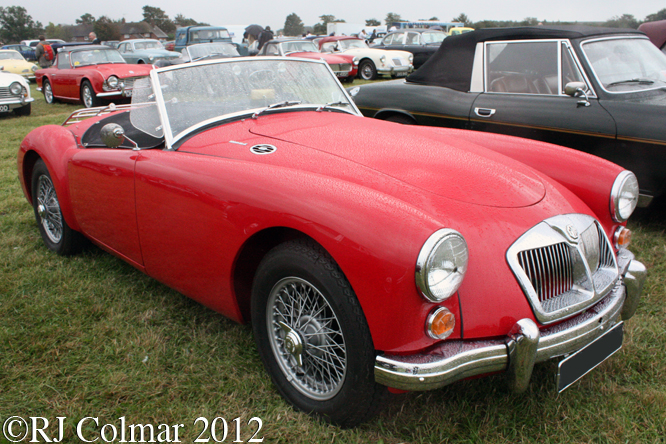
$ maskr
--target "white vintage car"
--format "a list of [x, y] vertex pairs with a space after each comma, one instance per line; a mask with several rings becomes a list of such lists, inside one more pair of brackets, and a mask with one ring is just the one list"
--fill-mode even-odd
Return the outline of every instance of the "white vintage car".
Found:
[[31, 97], [29, 81], [19, 75], [4, 71], [0, 62], [0, 115], [4, 115], [12, 110], [18, 115], [30, 115], [31, 111], [31, 103], [35, 99]]
[[365, 80], [372, 80], [376, 79], [378, 75], [389, 75], [392, 77], [406, 77], [409, 73], [413, 71], [413, 54], [407, 51], [370, 48], [365, 41], [356, 37], [346, 36], [331, 36], [323, 38], [319, 42], [320, 48], [322, 52], [335, 53], [340, 53], [352, 55], [359, 60], [358, 76]]

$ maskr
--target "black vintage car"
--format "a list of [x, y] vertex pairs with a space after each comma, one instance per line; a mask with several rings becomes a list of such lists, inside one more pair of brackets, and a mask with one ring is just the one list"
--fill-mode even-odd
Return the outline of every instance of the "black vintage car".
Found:
[[417, 71], [404, 80], [371, 84], [349, 89], [358, 107], [367, 116], [409, 124], [454, 127], [514, 135], [567, 146], [605, 158], [634, 172], [639, 180], [641, 195], [639, 205], [646, 206], [652, 198], [663, 195], [666, 190], [666, 55], [654, 46], [643, 33], [635, 30], [582, 27], [538, 27], [485, 29], [446, 38], [436, 53]]
[[372, 47], [381, 49], [394, 50], [404, 50], [412, 53], [414, 57], [413, 64], [415, 70], [426, 62], [438, 49], [443, 41], [448, 35], [443, 31], [423, 29], [404, 29], [397, 31], [391, 32], [384, 37], [379, 44], [373, 44]]

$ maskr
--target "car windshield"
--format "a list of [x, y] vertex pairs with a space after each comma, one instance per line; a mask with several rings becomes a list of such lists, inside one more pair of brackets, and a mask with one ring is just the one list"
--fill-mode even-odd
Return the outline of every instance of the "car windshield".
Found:
[[432, 43], [440, 43], [446, 38], [446, 34], [442, 32], [426, 32], [422, 33], [422, 39], [423, 43], [429, 44]]
[[345, 50], [359, 48], [363, 49], [368, 48], [368, 45], [364, 42], [366, 41], [355, 39], [347, 39], [345, 40], [340, 40], [336, 43], [338, 43], [341, 50]]
[[19, 53], [14, 51], [9, 51], [7, 52], [0, 52], [0, 60], [24, 60], [23, 56]]
[[284, 42], [280, 44], [284, 53], [287, 54], [295, 52], [319, 52], [315, 45], [310, 41], [294, 41], [290, 42]]
[[[150, 86], [138, 80], [134, 85], [132, 103], [137, 105], [131, 112], [130, 118], [134, 126], [155, 137], [165, 137], [169, 145], [197, 128], [214, 123], [226, 117], [264, 114], [268, 108], [282, 108], [290, 106], [314, 108], [335, 108], [357, 114], [358, 110], [350, 102], [346, 93], [324, 62], [288, 59], [247, 58], [243, 59], [226, 59], [166, 67], [152, 72]], [[146, 102], [151, 105], [138, 107]]]
[[76, 51], [72, 51], [71, 56], [71, 62], [72, 66], [76, 67], [100, 64], [113, 63], [126, 63], [125, 61], [118, 51], [114, 49], [94, 49], [96, 50]]
[[186, 48], [191, 60], [196, 60], [207, 57], [221, 55], [233, 57], [240, 55], [233, 45], [228, 43], [209, 43], [207, 44], [203, 44], [193, 45]]
[[632, 92], [666, 87], [666, 55], [653, 45], [648, 39], [636, 38], [621, 38], [595, 41], [583, 44], [582, 48], [593, 69], [594, 73], [604, 89], [610, 92]]
[[135, 42], [134, 45], [135, 50], [157, 49], [165, 49], [159, 41], [146, 41], [144, 42]]

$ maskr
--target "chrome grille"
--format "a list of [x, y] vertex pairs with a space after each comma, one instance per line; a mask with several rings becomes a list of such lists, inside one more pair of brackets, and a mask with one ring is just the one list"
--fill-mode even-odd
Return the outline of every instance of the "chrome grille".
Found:
[[332, 71], [336, 73], [341, 72], [347, 72], [351, 71], [351, 64], [331, 64], [330, 67]]
[[571, 290], [574, 284], [574, 268], [570, 250], [566, 243], [559, 243], [559, 244], [537, 249], [522, 251], [518, 254], [518, 259], [522, 268], [527, 275], [538, 296], [539, 301], [542, 302], [560, 295]]
[[20, 99], [22, 95], [25, 95], [26, 91], [25, 87], [22, 86], [22, 94], [17, 96], [17, 95], [10, 94], [9, 87], [0, 87], [0, 100], [4, 100], [11, 99], [16, 100]]
[[507, 251], [507, 260], [527, 297], [539, 322], [546, 324], [562, 319], [584, 310], [598, 301], [609, 293], [619, 278], [619, 274], [613, 249], [601, 226], [590, 216], [579, 214], [568, 214], [554, 217], [541, 222], [521, 236]]
[[394, 58], [393, 60], [393, 64], [396, 66], [402, 66], [402, 60], [399, 58]]

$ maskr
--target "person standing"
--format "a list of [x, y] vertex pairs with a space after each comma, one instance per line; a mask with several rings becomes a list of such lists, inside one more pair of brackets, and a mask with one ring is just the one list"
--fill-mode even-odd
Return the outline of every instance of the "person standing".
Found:
[[90, 32], [89, 35], [89, 40], [90, 40], [92, 44], [101, 44], [101, 42], [99, 38], [98, 39], [95, 32]]
[[262, 50], [261, 49], [265, 43], [273, 39], [274, 35], [270, 28], [270, 26], [266, 26], [264, 30], [259, 34], [258, 43], [258, 50]]
[[39, 42], [35, 49], [35, 56], [40, 67], [42, 68], [46, 68], [50, 67], [52, 62], [46, 56], [46, 51], [44, 47], [47, 43], [46, 43], [44, 35], [39, 35]]

